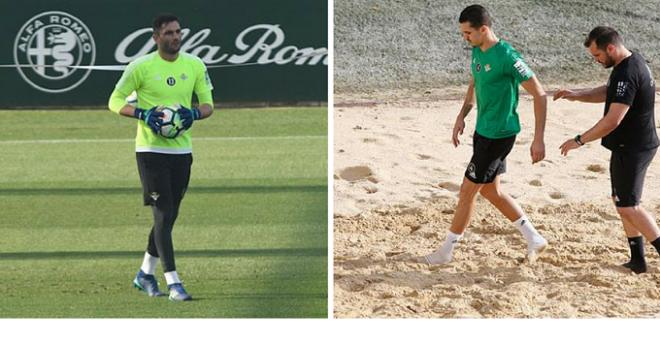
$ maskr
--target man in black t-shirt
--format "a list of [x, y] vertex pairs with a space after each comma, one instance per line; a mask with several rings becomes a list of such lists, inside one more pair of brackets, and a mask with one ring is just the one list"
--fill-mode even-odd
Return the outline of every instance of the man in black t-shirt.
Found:
[[605, 102], [604, 117], [589, 130], [563, 143], [560, 147], [562, 154], [566, 156], [570, 150], [578, 148], [588, 142], [602, 138], [601, 144], [612, 152], [610, 166], [612, 196], [618, 213], [620, 214], [630, 247], [631, 260], [623, 265], [638, 274], [646, 271], [643, 240], [642, 235], [648, 239], [660, 254], [660, 230], [652, 217], [640, 205], [644, 179], [648, 167], [655, 155], [660, 143], [656, 132], [654, 115], [655, 83], [651, 72], [643, 57], [638, 52], [631, 52], [623, 46], [623, 42], [617, 31], [610, 27], [598, 26], [591, 31], [584, 44], [597, 62], [606, 68], [614, 67], [606, 85], [588, 90], [560, 90], [555, 93], [554, 100], [561, 98], [586, 102]]

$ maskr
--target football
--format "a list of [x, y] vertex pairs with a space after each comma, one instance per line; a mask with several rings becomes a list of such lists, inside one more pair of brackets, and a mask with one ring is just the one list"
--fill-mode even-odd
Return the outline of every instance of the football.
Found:
[[162, 120], [163, 122], [161, 126], [160, 133], [161, 136], [172, 139], [177, 137], [185, 131], [183, 124], [178, 113], [179, 105], [173, 106], [161, 106], [156, 110], [163, 113]]

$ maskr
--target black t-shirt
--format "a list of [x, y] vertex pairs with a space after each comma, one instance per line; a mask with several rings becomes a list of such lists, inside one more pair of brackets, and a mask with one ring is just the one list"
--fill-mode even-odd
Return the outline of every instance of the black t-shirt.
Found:
[[631, 106], [617, 128], [603, 138], [601, 144], [610, 150], [623, 151], [641, 151], [658, 147], [660, 143], [656, 132], [654, 114], [655, 90], [655, 83], [650, 70], [642, 56], [634, 51], [631, 56], [621, 61], [618, 65], [614, 67], [607, 84], [607, 94], [604, 112], [605, 116], [609, 110], [611, 103], [621, 103]]

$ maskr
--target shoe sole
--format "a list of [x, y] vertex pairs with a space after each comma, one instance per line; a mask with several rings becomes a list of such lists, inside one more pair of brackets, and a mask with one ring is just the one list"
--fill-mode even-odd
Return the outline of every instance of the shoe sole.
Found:
[[140, 291], [146, 292], [146, 290], [136, 281], [138, 280], [133, 280], [133, 284], [134, 288], [138, 289]]
[[449, 260], [437, 263], [434, 263], [430, 261], [429, 256], [422, 256], [424, 257], [419, 259], [419, 263], [425, 263], [430, 266], [439, 266], [449, 264], [452, 260], [453, 259], [449, 259]]

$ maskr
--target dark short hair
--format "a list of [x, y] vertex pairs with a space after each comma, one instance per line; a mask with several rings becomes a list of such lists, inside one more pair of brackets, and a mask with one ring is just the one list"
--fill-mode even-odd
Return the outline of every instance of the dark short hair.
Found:
[[584, 46], [588, 48], [594, 41], [598, 49], [605, 50], [608, 44], [623, 45], [623, 40], [617, 31], [613, 28], [605, 26], [598, 26], [591, 31], [587, 37], [584, 42]]
[[159, 32], [160, 29], [162, 25], [169, 23], [174, 21], [179, 22], [179, 21], [178, 17], [172, 14], [168, 13], [161, 13], [154, 18], [152, 26], [153, 30], [154, 33]]
[[475, 4], [467, 7], [460, 13], [459, 19], [459, 23], [469, 22], [471, 27], [475, 28], [479, 28], [484, 25], [490, 27], [492, 22], [490, 15], [486, 9], [483, 6]]

